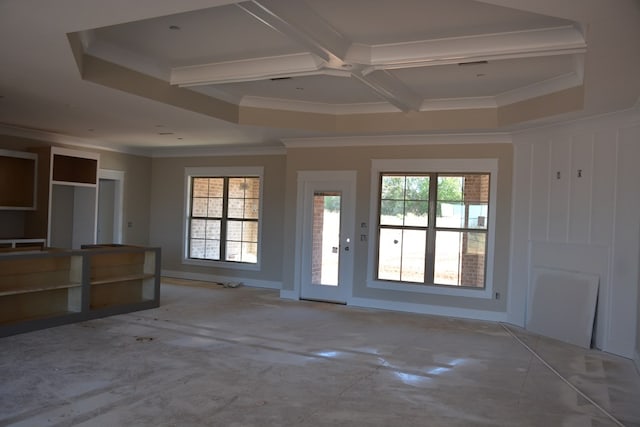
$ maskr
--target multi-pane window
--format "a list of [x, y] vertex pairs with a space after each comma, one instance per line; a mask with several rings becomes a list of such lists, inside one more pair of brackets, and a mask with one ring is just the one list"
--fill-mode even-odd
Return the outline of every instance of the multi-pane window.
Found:
[[188, 259], [195, 259], [250, 263], [257, 263], [258, 253], [260, 192], [260, 178], [252, 176], [234, 177], [198, 177], [190, 177], [190, 205], [188, 221]]
[[379, 229], [377, 275], [378, 280], [485, 288], [485, 275], [486, 269], [490, 173], [380, 173]]

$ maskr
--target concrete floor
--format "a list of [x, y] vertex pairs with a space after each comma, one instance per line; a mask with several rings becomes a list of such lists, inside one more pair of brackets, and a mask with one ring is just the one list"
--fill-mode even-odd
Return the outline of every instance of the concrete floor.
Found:
[[[161, 308], [70, 325], [0, 339], [0, 425], [23, 426], [317, 426], [579, 426], [640, 425], [640, 378], [631, 361], [600, 352], [584, 350], [499, 324], [353, 308], [329, 304], [280, 300], [276, 291], [248, 288], [226, 289], [221, 287], [175, 286], [164, 281]], [[552, 369], [572, 383], [584, 396], [559, 377]], [[541, 361], [522, 344], [526, 344], [541, 356]]]

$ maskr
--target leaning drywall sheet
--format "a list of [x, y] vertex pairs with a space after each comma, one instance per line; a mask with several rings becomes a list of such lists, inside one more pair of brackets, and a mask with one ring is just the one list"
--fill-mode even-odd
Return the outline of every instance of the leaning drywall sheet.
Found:
[[599, 277], [596, 275], [553, 269], [533, 267], [532, 271], [531, 290], [528, 307], [526, 328], [533, 332], [586, 348], [590, 347], [592, 336], [599, 284]]

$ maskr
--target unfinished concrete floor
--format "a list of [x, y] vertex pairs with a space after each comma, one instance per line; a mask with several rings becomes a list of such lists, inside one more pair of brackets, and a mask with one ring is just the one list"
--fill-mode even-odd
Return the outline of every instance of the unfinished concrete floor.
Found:
[[[292, 426], [579, 426], [640, 425], [640, 379], [631, 361], [600, 352], [584, 350], [499, 324], [353, 308], [329, 304], [279, 300], [277, 291], [247, 288], [227, 289], [213, 285], [206, 287], [171, 285], [163, 282], [161, 308], [75, 324], [0, 339], [0, 426]], [[551, 370], [550, 366], [588, 397], [581, 395]], [[550, 367], [537, 358], [523, 343], [535, 350]]]

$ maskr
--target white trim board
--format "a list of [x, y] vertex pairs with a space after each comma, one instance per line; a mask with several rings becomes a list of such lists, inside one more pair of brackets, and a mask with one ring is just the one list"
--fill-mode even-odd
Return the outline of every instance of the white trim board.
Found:
[[163, 269], [161, 272], [161, 277], [175, 278], [189, 280], [195, 280], [216, 283], [227, 283], [229, 282], [240, 283], [245, 286], [258, 288], [273, 289], [278, 290], [282, 288], [282, 283], [277, 281], [270, 281], [238, 277], [225, 276], [213, 274], [188, 272], [172, 270], [167, 270]]

